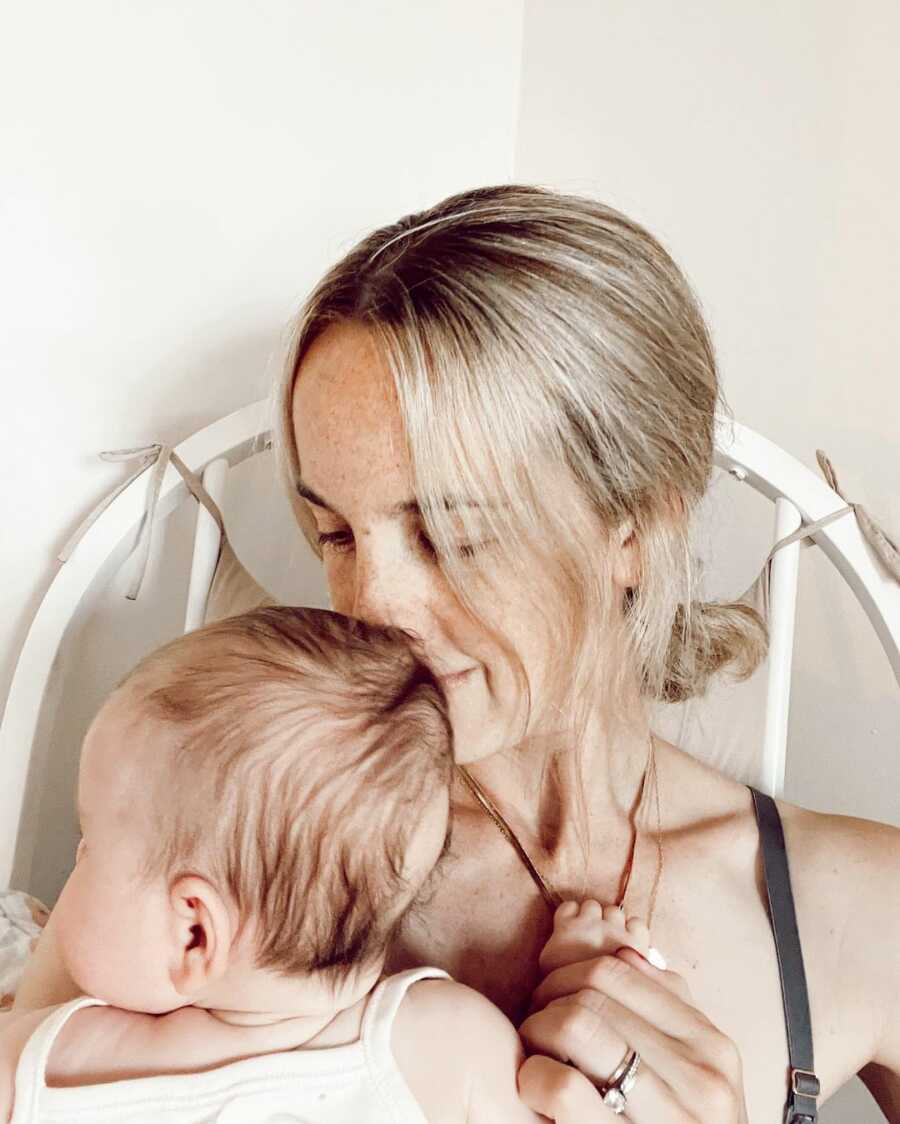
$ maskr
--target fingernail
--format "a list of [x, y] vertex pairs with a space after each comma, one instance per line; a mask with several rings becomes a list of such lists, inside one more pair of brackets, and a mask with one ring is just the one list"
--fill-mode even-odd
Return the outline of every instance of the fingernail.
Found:
[[667, 961], [661, 952], [655, 948], [651, 947], [648, 952], [647, 959], [653, 966], [663, 971], [667, 970]]

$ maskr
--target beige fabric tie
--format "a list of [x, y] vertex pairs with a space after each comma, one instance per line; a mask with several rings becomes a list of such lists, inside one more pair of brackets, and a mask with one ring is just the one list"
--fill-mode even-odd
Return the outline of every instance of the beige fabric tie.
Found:
[[776, 551], [799, 540], [806, 546], [816, 545], [812, 533], [853, 510], [861, 532], [879, 557], [894, 580], [900, 583], [900, 550], [860, 504], [848, 501], [838, 485], [836, 474], [829, 458], [823, 450], [817, 449], [815, 455], [827, 483], [845, 502], [846, 506], [817, 520], [803, 525], [777, 542], [771, 549], [756, 579], [737, 600], [749, 604], [758, 610], [767, 621], [769, 616], [771, 571], [771, 564]]
[[221, 511], [209, 495], [200, 478], [188, 468], [168, 444], [154, 444], [149, 446], [100, 452], [100, 459], [112, 462], [140, 461], [138, 468], [106, 497], [98, 503], [65, 544], [57, 558], [65, 563], [89, 529], [118, 496], [123, 492], [140, 476], [152, 467], [145, 509], [134, 550], [138, 557], [138, 563], [126, 595], [129, 600], [136, 600], [142, 586], [150, 556], [157, 505], [163, 480], [169, 463], [177, 469], [189, 491], [209, 513], [218, 525], [224, 542], [225, 528]]
[[[138, 468], [94, 508], [65, 545], [58, 557], [63, 563], [69, 558], [83, 536], [110, 504], [143, 473], [152, 467], [145, 511], [134, 550], [138, 555], [137, 567], [126, 596], [133, 601], [139, 596], [149, 559], [157, 504], [165, 472], [170, 462], [176, 467], [191, 494], [208, 511], [219, 527], [222, 538], [219, 563], [224, 559], [231, 581], [240, 586], [244, 574], [253, 587], [247, 603], [274, 602], [246, 571], [230, 547], [221, 511], [209, 495], [200, 478], [187, 467], [169, 445], [155, 444], [149, 446], [103, 452], [99, 456], [108, 462], [140, 460]], [[860, 504], [848, 501], [839, 487], [833, 466], [824, 451], [816, 450], [816, 457], [827, 483], [846, 502], [846, 506], [815, 521], [805, 524], [776, 543], [770, 550], [756, 579], [737, 600], [753, 605], [768, 619], [772, 559], [777, 551], [794, 542], [801, 541], [807, 546], [816, 545], [812, 533], [853, 510], [863, 534], [894, 579], [900, 583], [900, 550]]]

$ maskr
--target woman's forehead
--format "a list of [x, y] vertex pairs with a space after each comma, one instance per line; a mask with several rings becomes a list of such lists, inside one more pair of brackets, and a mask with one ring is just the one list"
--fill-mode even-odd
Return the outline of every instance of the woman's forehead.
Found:
[[376, 492], [385, 508], [412, 499], [411, 470], [399, 406], [392, 377], [367, 331], [358, 324], [330, 326], [314, 343], [302, 360], [294, 388], [292, 412], [295, 438], [303, 483], [337, 509]]

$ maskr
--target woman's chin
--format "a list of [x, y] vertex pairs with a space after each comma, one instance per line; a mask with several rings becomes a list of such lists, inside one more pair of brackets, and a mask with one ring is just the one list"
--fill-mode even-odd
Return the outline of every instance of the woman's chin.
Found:
[[450, 718], [454, 733], [454, 755], [457, 765], [470, 765], [485, 759], [510, 746], [510, 742], [504, 722], [484, 716], [480, 708], [465, 708], [465, 703], [460, 703], [456, 708], [451, 701], [450, 710]]
[[501, 711], [496, 698], [487, 688], [486, 676], [481, 668], [473, 667], [460, 674], [442, 677], [440, 681], [447, 698], [449, 715], [454, 735], [454, 754], [456, 763], [460, 765], [473, 764], [515, 744], [518, 740], [512, 724]]

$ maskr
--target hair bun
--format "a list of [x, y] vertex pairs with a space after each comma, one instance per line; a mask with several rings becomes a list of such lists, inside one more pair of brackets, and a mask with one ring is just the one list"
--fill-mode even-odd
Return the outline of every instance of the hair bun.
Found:
[[690, 613], [685, 612], [685, 605], [679, 605], [674, 619], [661, 696], [667, 702], [678, 702], [705, 694], [711, 678], [720, 671], [728, 670], [736, 682], [746, 680], [765, 658], [768, 650], [768, 630], [764, 619], [756, 609], [742, 602], [707, 602], [693, 601]]

